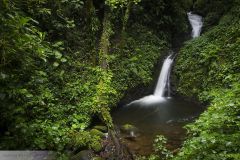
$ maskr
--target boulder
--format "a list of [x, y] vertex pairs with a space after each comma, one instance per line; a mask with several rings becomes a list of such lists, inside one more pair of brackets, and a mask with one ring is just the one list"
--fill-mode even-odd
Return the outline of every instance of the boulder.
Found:
[[126, 124], [122, 126], [121, 126], [120, 130], [125, 134], [124, 138], [129, 140], [134, 141], [137, 139], [135, 138], [139, 136], [139, 132], [138, 128], [137, 128], [134, 126], [130, 124]]
[[137, 129], [134, 125], [128, 124], [124, 124], [126, 125], [122, 125], [120, 128], [120, 130], [124, 133], [126, 133], [130, 135], [130, 134], [138, 132], [138, 127]]
[[90, 134], [94, 136], [94, 135], [97, 136], [102, 137], [100, 138], [105, 138], [105, 133], [104, 133], [101, 131], [97, 129], [91, 129], [90, 132]]
[[92, 150], [97, 153], [103, 150], [104, 148], [102, 144], [98, 142], [97, 142], [93, 144], [92, 143], [91, 148]]

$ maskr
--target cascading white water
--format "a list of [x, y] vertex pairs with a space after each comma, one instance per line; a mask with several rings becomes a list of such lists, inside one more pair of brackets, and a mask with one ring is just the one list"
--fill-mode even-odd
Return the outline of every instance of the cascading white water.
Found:
[[192, 37], [195, 38], [200, 36], [201, 30], [203, 25], [202, 18], [201, 16], [191, 13], [193, 12], [189, 12], [187, 13], [189, 21], [192, 27]]
[[167, 90], [167, 96], [170, 97], [170, 76], [171, 68], [173, 61], [172, 54], [170, 54], [164, 61], [164, 63], [163, 63], [159, 78], [158, 79], [157, 85], [156, 87], [153, 95], [146, 96], [138, 100], [136, 100], [128, 104], [127, 106], [137, 103], [137, 104], [145, 106], [148, 105], [150, 105], [165, 101], [167, 99], [163, 98], [165, 97], [165, 93]]
[[[157, 84], [157, 85], [154, 92], [154, 96], [165, 97], [165, 91], [167, 91], [168, 95], [169, 98], [170, 96], [170, 76], [171, 68], [173, 61], [172, 55], [169, 55], [164, 61], [160, 74]], [[188, 18], [190, 23], [192, 27], [192, 37], [195, 38], [200, 36], [202, 25], [203, 27], [202, 17], [198, 15], [194, 14], [193, 14], [190, 12], [186, 14], [188, 14]]]
[[[164, 61], [156, 87], [153, 95], [146, 96], [138, 100], [136, 100], [128, 104], [127, 106], [131, 105], [136, 103], [141, 106], [142, 105], [144, 106], [149, 105], [156, 104], [160, 102], [166, 101], [166, 96], [170, 97], [170, 76], [171, 68], [174, 58], [171, 53]], [[197, 15], [190, 12], [186, 14], [188, 14], [188, 18], [190, 23], [192, 27], [192, 38], [195, 38], [200, 36], [202, 25], [203, 27], [202, 17], [198, 15]], [[167, 94], [164, 93], [168, 92], [167, 93]]]
[[171, 67], [173, 62], [172, 55], [169, 55], [164, 61], [160, 74], [156, 87], [154, 93], [155, 96], [164, 97], [165, 91], [167, 88], [168, 96], [170, 96], [170, 75]]

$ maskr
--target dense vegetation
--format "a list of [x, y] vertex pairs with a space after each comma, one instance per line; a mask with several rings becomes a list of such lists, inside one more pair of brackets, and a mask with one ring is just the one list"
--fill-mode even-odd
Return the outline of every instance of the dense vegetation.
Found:
[[[170, 16], [165, 5], [171, 7], [172, 3], [159, 2], [150, 2], [144, 1], [140, 4], [136, 5], [138, 1], [108, 1], [102, 2], [74, 0], [68, 1], [62, 0], [58, 1], [38, 0], [34, 1], [30, 0], [22, 2], [13, 0], [9, 1], [1, 1], [0, 16], [1, 77], [1, 106], [0, 110], [1, 116], [1, 149], [44, 149], [59, 150], [85, 147], [92, 148], [99, 145], [99, 136], [90, 133], [89, 129], [93, 117], [96, 116], [103, 121], [108, 128], [112, 129], [112, 123], [109, 111], [119, 100], [123, 95], [124, 91], [140, 84], [145, 84], [150, 82], [153, 68], [161, 54], [170, 46], [171, 32], [166, 30], [158, 31], [158, 34], [162, 34], [161, 38], [155, 35], [156, 28], [164, 28], [169, 25], [173, 28], [177, 28], [172, 18], [177, 15], [181, 17], [184, 12], [179, 13], [173, 9]], [[153, 27], [149, 25], [152, 19], [166, 15]], [[161, 3], [160, 8], [147, 13], [148, 8], [157, 4]], [[139, 14], [149, 18], [139, 20]], [[182, 21], [183, 29], [187, 26], [186, 21]], [[129, 12], [134, 8], [134, 14]], [[130, 21], [128, 16], [133, 16]]]
[[[105, 0], [100, 1], [84, 0], [27, 0], [23, 1], [13, 0], [0, 0], [0, 120], [0, 149], [43, 149], [60, 151], [67, 150], [78, 150], [89, 148], [99, 152], [101, 136], [92, 130], [94, 119], [98, 119], [107, 126], [110, 134], [114, 129], [110, 111], [119, 101], [127, 90], [151, 82], [154, 66], [162, 55], [166, 54], [176, 36], [188, 33], [189, 29], [186, 14], [191, 8], [205, 16], [205, 32], [202, 37], [187, 42], [179, 53], [174, 71], [175, 79], [179, 93], [192, 97], [196, 97], [210, 106], [195, 123], [188, 126], [189, 138], [175, 159], [239, 159], [239, 126], [240, 90], [239, 79], [240, 59], [239, 54], [240, 38], [240, 6], [238, 0], [226, 1], [214, 0], [208, 4], [206, 0], [198, 0], [194, 2], [190, 0], [157, 0]], [[171, 159], [172, 154], [163, 147], [156, 145], [157, 151]], [[165, 142], [164, 137], [158, 137], [159, 141]]]
[[181, 50], [176, 62], [175, 73], [178, 78], [178, 91], [187, 96], [194, 96], [196, 97], [209, 106], [208, 108], [195, 123], [187, 126], [189, 134], [189, 139], [185, 142], [183, 147], [175, 159], [239, 159], [240, 157], [240, 116], [240, 84], [239, 86], [240, 78], [240, 25], [240, 4], [236, 1], [230, 10], [222, 16], [217, 26], [211, 28], [199, 38], [187, 42]]

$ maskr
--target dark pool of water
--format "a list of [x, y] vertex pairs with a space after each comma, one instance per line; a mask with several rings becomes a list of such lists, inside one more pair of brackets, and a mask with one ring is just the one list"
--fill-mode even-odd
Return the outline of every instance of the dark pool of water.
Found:
[[186, 101], [180, 98], [165, 98], [157, 103], [151, 104], [145, 104], [138, 102], [131, 104], [127, 106], [121, 107], [112, 114], [113, 116], [114, 123], [119, 126], [126, 124], [132, 124], [138, 128], [138, 136], [134, 140], [130, 140], [126, 139], [127, 135], [123, 133], [122, 136], [123, 142], [129, 147], [131, 151], [137, 154], [144, 155], [149, 155], [152, 151], [152, 146], [154, 137], [159, 134], [166, 136], [168, 140], [168, 148], [172, 150], [179, 148], [185, 137], [185, 130], [183, 126], [192, 121], [203, 111], [203, 108], [197, 104], [192, 102]]

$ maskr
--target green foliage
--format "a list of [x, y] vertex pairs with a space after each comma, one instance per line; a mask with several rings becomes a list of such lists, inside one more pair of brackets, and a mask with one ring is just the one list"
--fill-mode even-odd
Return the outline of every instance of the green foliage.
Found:
[[132, 32], [126, 38], [126, 44], [123, 51], [117, 45], [117, 43], [111, 44], [112, 40], [108, 43], [112, 53], [104, 57], [110, 64], [110, 69], [104, 70], [97, 62], [102, 57], [98, 54], [98, 46], [100, 30], [100, 18], [93, 14], [86, 18], [83, 1], [76, 0], [68, 1], [57, 1], [53, 3], [47, 0], [35, 1], [28, 1], [21, 3], [18, 1], [1, 1], [0, 20], [0, 58], [1, 62], [0, 69], [0, 94], [1, 104], [0, 108], [1, 120], [0, 145], [1, 149], [44, 149], [61, 151], [67, 149], [89, 148], [98, 151], [101, 149], [100, 136], [92, 133], [89, 127], [93, 116], [99, 116], [108, 128], [113, 126], [110, 114], [111, 107], [115, 105], [123, 95], [124, 90], [134, 87], [143, 83], [149, 83], [151, 79], [152, 69], [161, 52], [166, 48], [167, 43], [165, 38], [160, 39], [148, 28], [137, 24], [128, 32]]
[[71, 139], [74, 141], [70, 142], [76, 147], [76, 149], [80, 147], [78, 146], [87, 146], [88, 149], [92, 149], [97, 152], [100, 150], [101, 150], [100, 136], [92, 132], [89, 133], [89, 132], [84, 131], [79, 133], [73, 133], [76, 135], [72, 136], [75, 138]]
[[[122, 97], [125, 91], [140, 85], [150, 84], [154, 65], [168, 48], [174, 34], [186, 33], [188, 29], [186, 15], [194, 1], [189, 0], [171, 1], [144, 0], [140, 1], [118, 0], [94, 1], [93, 5], [87, 6], [88, 1], [78, 0], [61, 0], [57, 1], [43, 0], [29, 0], [22, 2], [13, 0], [11, 1], [0, 1], [0, 94], [1, 105], [0, 110], [0, 129], [1, 149], [45, 149], [62, 151], [66, 149], [91, 149], [98, 153], [102, 148], [101, 140], [103, 133], [90, 127], [93, 117], [97, 116], [104, 122], [108, 129], [113, 127], [110, 111]], [[188, 42], [181, 50], [174, 70], [178, 91], [186, 96], [195, 96], [210, 106], [195, 123], [187, 126], [189, 137], [181, 151], [174, 159], [239, 159], [239, 120], [240, 62], [239, 55], [240, 38], [239, 22], [240, 12], [239, 1], [224, 1], [214, 0], [208, 4], [204, 1], [197, 0], [194, 4], [194, 8], [205, 16], [205, 26], [216, 24], [221, 16], [234, 6], [221, 20], [218, 25], [212, 28], [202, 36]], [[148, 159], [172, 159], [172, 154], [165, 148], [166, 140], [163, 136], [158, 136], [154, 145], [157, 156], [152, 154]], [[119, 35], [121, 31], [119, 24], [124, 26], [124, 36]], [[107, 20], [104, 24], [105, 11], [107, 11]], [[123, 38], [124, 43], [120, 44], [121, 38]], [[102, 66], [104, 60], [107, 66]], [[126, 7], [129, 9], [125, 15]], [[131, 3], [138, 5], [129, 5]]]
[[161, 135], [157, 135], [154, 140], [153, 146], [154, 150], [154, 154], [150, 154], [152, 155], [145, 157], [147, 156], [140, 156], [135, 159], [137, 160], [163, 160], [172, 159], [173, 157], [173, 156], [172, 152], [165, 147], [167, 143], [167, 139], [163, 136]]
[[214, 0], [210, 1], [204, 0], [196, 0], [194, 3], [193, 8], [194, 10], [204, 16], [204, 28], [208, 28], [213, 25], [216, 25], [223, 14], [224, 14], [238, 1], [234, 0]]
[[124, 47], [114, 46], [114, 51], [112, 54], [115, 58], [110, 64], [110, 69], [111, 67], [114, 75], [113, 78], [113, 84], [116, 89], [122, 94], [125, 90], [135, 87], [141, 84], [148, 84], [152, 79], [152, 69], [157, 61], [160, 54], [164, 52], [168, 48], [167, 43], [165, 39], [161, 39], [154, 35], [151, 30], [143, 26], [138, 24], [134, 24], [127, 32], [125, 43]]
[[199, 119], [194, 123], [187, 126], [188, 131], [190, 137], [184, 144], [183, 148], [175, 159], [223, 159], [238, 159], [240, 150], [239, 149], [240, 144], [238, 140], [240, 137], [239, 129], [240, 131], [240, 121], [239, 117], [240, 109], [240, 102], [238, 96], [240, 92], [240, 88], [239, 84], [233, 84], [233, 87], [230, 89], [222, 89], [212, 90], [209, 93], [213, 100], [212, 101], [207, 111], [203, 113]]
[[240, 111], [240, 98], [239, 100], [240, 86], [239, 84], [240, 78], [239, 70], [240, 66], [239, 51], [240, 53], [239, 42], [240, 33], [239, 26], [240, 26], [239, 19], [239, 3], [236, 3], [226, 15], [222, 17], [218, 25], [214, 27], [200, 37], [190, 41], [182, 48], [177, 60], [177, 64], [174, 70], [174, 72], [178, 78], [178, 91], [183, 94], [189, 96], [197, 96], [201, 101], [209, 104], [208, 109], [197, 119], [195, 123], [186, 126], [189, 137], [181, 150], [174, 159], [184, 160], [191, 159], [204, 159], [208, 160], [223, 159], [239, 159], [240, 147], [239, 138], [240, 140], [240, 121], [239, 117]]
[[160, 156], [156, 159], [163, 159], [161, 160], [168, 159], [169, 159], [173, 157], [173, 155], [165, 146], [167, 142], [167, 140], [164, 136], [160, 135], [157, 135], [159, 136], [155, 136], [157, 137], [155, 138], [153, 147], [154, 147], [155, 154], [157, 154]]
[[127, 6], [128, 3], [132, 3], [131, 2], [136, 4], [140, 2], [142, 0], [107, 0], [104, 2], [112, 8], [122, 7]]
[[163, 0], [142, 0], [133, 12], [133, 18], [138, 22], [143, 25], [145, 25], [151, 27], [156, 33], [162, 37], [166, 36], [166, 34], [169, 38], [171, 37], [167, 35], [172, 34], [171, 36], [173, 37], [181, 33], [187, 33], [188, 29], [188, 22], [186, 16], [186, 14], [189, 10], [192, 4], [191, 1], [187, 0], [181, 0], [177, 1], [171, 0], [167, 1]]
[[[181, 55], [177, 60], [178, 64], [175, 69], [175, 72], [179, 78], [179, 91], [187, 95], [194, 95], [199, 93], [203, 90], [208, 90], [213, 87], [221, 87], [226, 88], [231, 87], [232, 82], [238, 81], [239, 73], [238, 73], [240, 62], [238, 54], [239, 50], [239, 37], [240, 33], [239, 28], [239, 23], [238, 18], [232, 19], [232, 15], [238, 14], [237, 11], [239, 10], [236, 6], [235, 10], [231, 11], [229, 15], [223, 18], [219, 25], [215, 27], [211, 30], [202, 36], [198, 38], [188, 42], [185, 47], [181, 51]], [[183, 74], [178, 74], [183, 71], [184, 70], [186, 72]], [[191, 68], [188, 67], [191, 66]]]
[[97, 84], [97, 77], [103, 73], [96, 68], [90, 67], [80, 62], [86, 57], [79, 57], [78, 53], [67, 49], [66, 42], [62, 41], [51, 42], [47, 41], [49, 34], [39, 31], [38, 24], [35, 20], [26, 16], [25, 12], [21, 12], [16, 8], [17, 4], [12, 5], [0, 12], [1, 30], [0, 42], [1, 58], [1, 70], [0, 74], [1, 82], [1, 91], [0, 89], [1, 105], [1, 148], [8, 149], [22, 148], [37, 149], [43, 149], [62, 150], [67, 147], [71, 147], [72, 132], [82, 132], [89, 126], [92, 114], [96, 114], [96, 107], [93, 102], [89, 97], [93, 97], [96, 90], [94, 84]]

